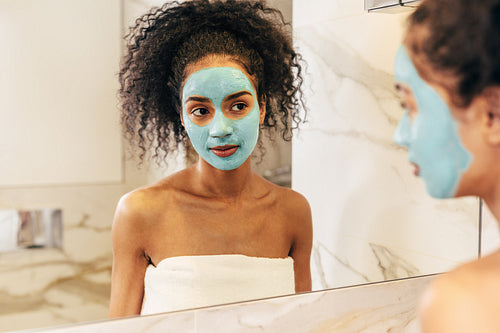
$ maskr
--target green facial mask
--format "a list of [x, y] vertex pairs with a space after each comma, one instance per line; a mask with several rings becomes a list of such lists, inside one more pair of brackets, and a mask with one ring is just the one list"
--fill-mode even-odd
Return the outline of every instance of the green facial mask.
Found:
[[394, 135], [394, 142], [404, 147], [408, 148], [409, 160], [419, 166], [419, 176], [425, 181], [427, 192], [434, 198], [449, 198], [455, 195], [462, 173], [467, 170], [473, 157], [462, 144], [459, 137], [457, 124], [448, 106], [435, 90], [420, 77], [405, 49], [401, 47], [398, 51], [395, 62], [395, 78], [397, 82], [403, 83], [410, 88], [416, 100], [418, 112], [416, 117], [411, 122], [407, 111], [401, 120]]
[[[246, 75], [241, 71], [233, 67], [212, 67], [200, 70], [189, 76], [184, 85], [182, 97], [184, 126], [195, 150], [202, 158], [215, 168], [222, 170], [233, 170], [242, 165], [252, 153], [257, 142], [259, 131], [260, 109], [255, 90]], [[245, 117], [238, 119], [230, 119], [225, 116], [222, 110], [222, 103], [227, 96], [242, 91], [247, 91], [251, 93], [254, 99], [254, 106]], [[190, 96], [201, 96], [209, 99], [215, 108], [215, 114], [210, 123], [203, 126], [199, 126], [192, 122], [186, 111], [186, 99]], [[214, 151], [213, 147], [224, 147], [237, 146], [237, 148], [227, 149], [225, 153], [217, 155]]]

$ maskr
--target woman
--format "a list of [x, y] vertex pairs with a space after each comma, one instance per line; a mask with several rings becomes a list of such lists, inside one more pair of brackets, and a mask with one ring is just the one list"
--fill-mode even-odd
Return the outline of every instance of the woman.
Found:
[[[410, 162], [415, 165], [415, 174], [423, 178], [428, 193], [435, 198], [446, 198], [472, 195], [482, 197], [498, 221], [500, 217], [500, 120], [500, 0], [427, 0], [410, 16], [408, 29], [403, 45], [396, 56], [395, 67], [396, 86], [400, 93], [406, 111], [395, 133], [395, 142], [408, 148]], [[459, 267], [435, 279], [422, 301], [421, 312], [422, 327], [424, 332], [498, 332], [500, 328], [500, 250], [490, 255]]]
[[129, 137], [137, 142], [143, 154], [152, 147], [156, 158], [161, 159], [188, 137], [199, 156], [197, 163], [154, 184], [133, 191], [120, 199], [113, 224], [113, 263], [110, 317], [155, 313], [311, 290], [310, 263], [312, 232], [310, 208], [305, 198], [291, 190], [274, 185], [252, 172], [250, 164], [251, 154], [258, 141], [259, 128], [280, 128], [284, 138], [288, 138], [292, 127], [291, 120], [297, 125], [302, 121], [297, 108], [302, 104], [299, 56], [293, 49], [279, 12], [269, 8], [262, 2], [223, 0], [194, 0], [181, 3], [169, 3], [143, 16], [130, 34], [127, 54], [120, 73], [123, 124]]

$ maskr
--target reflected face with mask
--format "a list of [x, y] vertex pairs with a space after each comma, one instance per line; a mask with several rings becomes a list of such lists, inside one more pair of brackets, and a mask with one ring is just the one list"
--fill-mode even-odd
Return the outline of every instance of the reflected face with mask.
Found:
[[218, 62], [207, 67], [197, 66], [186, 79], [182, 91], [182, 122], [194, 148], [201, 158], [216, 169], [223, 170], [233, 170], [239, 167], [248, 160], [256, 145], [259, 133], [259, 125], [263, 122], [265, 115], [265, 103], [260, 104], [251, 78], [242, 66], [230, 61]]
[[408, 159], [415, 167], [415, 174], [424, 180], [428, 194], [436, 198], [448, 198], [456, 196], [463, 175], [469, 168], [473, 158], [472, 154], [463, 144], [459, 134], [459, 127], [457, 121], [453, 116], [450, 108], [438, 91], [432, 86], [421, 78], [403, 45], [398, 51], [395, 62], [395, 71], [396, 87], [400, 94], [402, 101], [402, 105], [406, 110], [404, 115], [401, 119], [394, 135], [394, 142], [408, 149]]

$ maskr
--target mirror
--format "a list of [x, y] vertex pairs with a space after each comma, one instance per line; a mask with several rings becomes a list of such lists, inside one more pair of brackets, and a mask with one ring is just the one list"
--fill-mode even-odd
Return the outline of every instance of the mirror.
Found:
[[[478, 255], [478, 237], [479, 205], [475, 199], [436, 201], [426, 195], [421, 182], [412, 176], [405, 152], [392, 144], [391, 136], [397, 121], [402, 114], [393, 88], [392, 61], [401, 37], [405, 13], [392, 15], [364, 13], [362, 0], [320, 0], [311, 5], [309, 0], [293, 0], [294, 35], [297, 47], [307, 62], [306, 100], [309, 107], [309, 122], [296, 136], [291, 147], [277, 148], [281, 153], [266, 153], [266, 165], [257, 165], [261, 173], [283, 167], [292, 164], [292, 187], [306, 196], [312, 206], [315, 238], [312, 258], [313, 290], [440, 272]], [[62, 208], [63, 214], [63, 250], [51, 249], [33, 250], [0, 254], [0, 328], [9, 330], [58, 325], [107, 318], [111, 264], [110, 224], [116, 204], [122, 194], [185, 166], [182, 153], [164, 170], [147, 164], [137, 171], [136, 161], [124, 160], [117, 126], [116, 93], [117, 54], [109, 56], [107, 48], [119, 53], [124, 27], [142, 12], [164, 1], [131, 0], [81, 1], [0, 0], [0, 39], [9, 46], [10, 24], [27, 26], [50, 7], [54, 16], [45, 22], [62, 33], [80, 33], [76, 45], [85, 42], [92, 31], [84, 27], [99, 27], [97, 36], [110, 31], [110, 42], [103, 43], [102, 48], [86, 47], [84, 61], [94, 54], [100, 54], [92, 62], [105, 58], [113, 63], [102, 67], [114, 69], [96, 74], [101, 80], [93, 81], [85, 76], [90, 87], [106, 78], [106, 96], [97, 107], [80, 110], [72, 107], [62, 108], [61, 113], [52, 114], [50, 109], [39, 109], [29, 114], [33, 123], [18, 130], [26, 134], [26, 144], [11, 151], [22, 152], [31, 147], [28, 143], [50, 137], [37, 151], [44, 152], [60, 146], [76, 153], [70, 158], [61, 151], [50, 158], [45, 155], [21, 154], [26, 173], [41, 176], [38, 180], [0, 184], [0, 209]], [[50, 160], [55, 166], [67, 159], [79, 161], [80, 165], [63, 167], [66, 176], [82, 175], [86, 177], [61, 179], [62, 172], [52, 172], [50, 181], [44, 181], [36, 163]], [[50, 35], [31, 27], [26, 36], [40, 36], [37, 43], [24, 43], [27, 50], [39, 55], [43, 45], [49, 45]], [[84, 157], [94, 151], [104, 151], [104, 156], [91, 158], [98, 162], [106, 161], [107, 168], [94, 167], [96, 171], [109, 170], [107, 174], [90, 173]], [[70, 79], [60, 86], [71, 87], [79, 76], [89, 72], [93, 66], [80, 68], [78, 62], [67, 64], [66, 72], [72, 68], [83, 72], [69, 72]], [[268, 1], [291, 18], [292, 0]], [[96, 89], [78, 87], [80, 101], [95, 100]], [[0, 148], [20, 144], [19, 140], [1, 131]], [[25, 124], [13, 113], [0, 104], [2, 119]], [[85, 128], [79, 149], [69, 141], [81, 128]], [[68, 51], [62, 42], [46, 51], [62, 56]], [[35, 87], [18, 95], [20, 99], [35, 98]], [[67, 123], [79, 125], [67, 133], [58, 132]], [[32, 61], [34, 74], [37, 67], [44, 68], [39, 58]], [[16, 172], [18, 164], [2, 155], [3, 163], [12, 163]], [[45, 77], [54, 78], [57, 72], [45, 71]], [[1, 87], [13, 85], [6, 81], [0, 76]], [[0, 91], [0, 101], [6, 100], [5, 91]], [[39, 88], [46, 82], [37, 76]], [[2, 73], [7, 64], [2, 60], [0, 64]], [[107, 109], [97, 115], [89, 111]], [[37, 96], [54, 101], [54, 96]], [[43, 126], [48, 130], [36, 132]], [[74, 119], [75, 115], [88, 117]], [[111, 155], [105, 151], [120, 152]]]

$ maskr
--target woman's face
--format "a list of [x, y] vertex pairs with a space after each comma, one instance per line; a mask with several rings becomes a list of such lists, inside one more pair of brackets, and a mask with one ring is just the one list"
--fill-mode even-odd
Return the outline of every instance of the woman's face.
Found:
[[258, 140], [259, 124], [263, 122], [265, 114], [265, 107], [260, 107], [255, 88], [248, 74], [243, 67], [232, 61], [217, 61], [209, 64], [192, 66], [183, 85], [182, 94], [182, 121], [193, 146], [201, 158], [217, 169], [224, 170], [232, 170], [238, 168], [249, 158]]
[[472, 155], [463, 145], [459, 135], [458, 125], [452, 114], [449, 106], [437, 90], [420, 77], [404, 46], [398, 50], [395, 62], [395, 72], [396, 86], [399, 92], [406, 111], [398, 126], [394, 135], [394, 142], [408, 149], [409, 161], [415, 165], [415, 174], [424, 180], [427, 192], [434, 198], [447, 198], [455, 196], [461, 179], [464, 173], [470, 166], [472, 159]]

